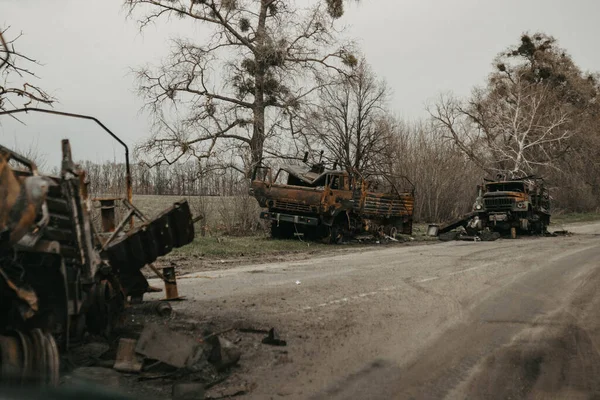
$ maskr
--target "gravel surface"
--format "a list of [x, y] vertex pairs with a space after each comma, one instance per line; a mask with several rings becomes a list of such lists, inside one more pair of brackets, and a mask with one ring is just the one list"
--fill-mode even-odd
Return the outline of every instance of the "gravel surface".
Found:
[[[236, 398], [259, 399], [434, 398], [591, 398], [600, 387], [597, 379], [600, 363], [596, 344], [600, 339], [600, 319], [597, 313], [600, 255], [600, 223], [568, 226], [571, 236], [498, 240], [494, 242], [447, 242], [434, 245], [389, 247], [307, 260], [280, 261], [193, 273], [178, 278], [179, 294], [187, 297], [187, 301], [173, 303], [175, 313], [204, 321], [215, 320], [221, 328], [231, 324], [251, 325], [262, 329], [275, 327], [287, 342], [287, 347], [271, 347], [260, 343], [261, 336], [236, 339], [243, 351], [240, 367], [233, 372], [232, 382], [243, 381], [251, 390]], [[147, 297], [157, 299], [165, 294], [157, 293]], [[155, 279], [151, 284], [161, 286]]]

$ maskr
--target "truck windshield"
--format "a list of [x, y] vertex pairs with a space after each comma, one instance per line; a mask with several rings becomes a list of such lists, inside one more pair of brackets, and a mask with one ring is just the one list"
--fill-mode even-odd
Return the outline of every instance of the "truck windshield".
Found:
[[487, 192], [497, 192], [501, 191], [520, 192], [524, 192], [524, 186], [523, 182], [503, 182], [497, 183], [487, 184]]

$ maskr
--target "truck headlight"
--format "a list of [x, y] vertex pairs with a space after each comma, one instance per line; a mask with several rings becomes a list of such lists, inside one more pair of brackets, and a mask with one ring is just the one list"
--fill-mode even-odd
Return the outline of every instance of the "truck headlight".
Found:
[[482, 209], [482, 205], [480, 204], [476, 204], [475, 208], [476, 210], [480, 210]]
[[517, 202], [517, 207], [520, 208], [525, 208], [526, 206], [525, 202], [519, 202], [518, 204]]

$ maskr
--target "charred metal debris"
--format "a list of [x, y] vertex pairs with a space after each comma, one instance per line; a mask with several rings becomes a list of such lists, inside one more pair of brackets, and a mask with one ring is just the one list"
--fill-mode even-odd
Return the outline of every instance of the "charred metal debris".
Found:
[[[128, 299], [141, 302], [144, 294], [152, 290], [141, 271], [144, 266], [151, 266], [173, 291], [173, 278], [168, 279], [151, 264], [172, 250], [190, 243], [194, 237], [193, 220], [187, 200], [177, 202], [154, 219], [149, 219], [131, 203], [131, 184], [127, 146], [119, 140], [126, 148], [128, 192], [125, 198], [92, 199], [89, 194], [86, 172], [73, 162], [69, 140], [63, 140], [60, 176], [41, 175], [34, 162], [0, 145], [0, 357], [0, 382], [19, 384], [30, 382], [55, 385], [59, 378], [60, 357], [87, 332], [108, 336], [115, 325]], [[92, 222], [93, 199], [100, 203], [102, 228], [97, 230]], [[114, 209], [119, 202], [128, 210], [125, 217], [117, 223]]]
[[397, 233], [412, 235], [414, 196], [414, 185], [405, 177], [367, 171], [362, 172], [341, 170], [334, 168], [328, 169], [320, 162], [311, 166], [305, 165], [288, 165], [281, 168], [274, 175], [271, 167], [259, 166], [254, 170], [250, 191], [264, 210], [259, 217], [271, 222], [271, 235], [275, 238], [291, 238], [296, 237], [323, 241], [327, 243], [339, 243], [360, 234], [371, 233], [378, 237], [395, 238]]

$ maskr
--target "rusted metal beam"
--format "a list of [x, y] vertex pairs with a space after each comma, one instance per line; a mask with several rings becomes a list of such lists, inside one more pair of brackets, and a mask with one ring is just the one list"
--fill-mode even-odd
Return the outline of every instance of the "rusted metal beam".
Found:
[[95, 198], [94, 201], [98, 201], [100, 204], [100, 209], [102, 229], [104, 233], [114, 232], [116, 228], [116, 202], [121, 198]]

